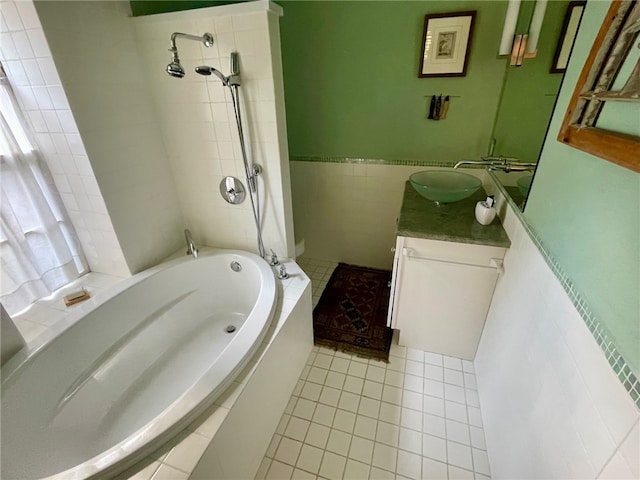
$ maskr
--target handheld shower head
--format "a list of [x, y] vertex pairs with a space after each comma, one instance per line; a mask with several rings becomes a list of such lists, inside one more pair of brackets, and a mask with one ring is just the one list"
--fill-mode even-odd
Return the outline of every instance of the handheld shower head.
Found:
[[199, 66], [195, 68], [196, 73], [206, 76], [215, 75], [222, 82], [224, 86], [229, 86], [229, 78], [224, 76], [222, 73], [213, 67], [202, 65], [204, 66]]

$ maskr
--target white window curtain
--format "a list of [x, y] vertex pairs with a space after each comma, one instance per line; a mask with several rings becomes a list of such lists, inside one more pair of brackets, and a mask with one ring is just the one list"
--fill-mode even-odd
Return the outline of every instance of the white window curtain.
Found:
[[31, 135], [7, 78], [0, 66], [0, 183], [1, 187], [0, 270], [0, 300], [10, 315], [19, 312], [38, 299], [46, 296], [88, 271], [87, 263], [72, 225], [65, 210], [49, 170], [30, 139]]

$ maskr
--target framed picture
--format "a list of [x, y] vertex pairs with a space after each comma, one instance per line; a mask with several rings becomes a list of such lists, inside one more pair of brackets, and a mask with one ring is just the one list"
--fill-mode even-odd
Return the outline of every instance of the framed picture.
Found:
[[[640, 136], [635, 128], [640, 98], [640, 61], [636, 48], [640, 34], [640, 2], [615, 0], [611, 3], [578, 79], [557, 138], [561, 142], [590, 154], [607, 160], [630, 170], [640, 173]], [[619, 119], [631, 119], [627, 121]]]
[[466, 72], [476, 11], [461, 12], [440, 14], [431, 14], [425, 15], [425, 21], [418, 75], [420, 77], [446, 77], [465, 76]]
[[564, 20], [562, 31], [556, 50], [550, 72], [553, 73], [561, 73], [565, 72], [570, 54], [573, 46], [586, 1], [582, 0], [580, 1], [571, 1], [568, 5]]

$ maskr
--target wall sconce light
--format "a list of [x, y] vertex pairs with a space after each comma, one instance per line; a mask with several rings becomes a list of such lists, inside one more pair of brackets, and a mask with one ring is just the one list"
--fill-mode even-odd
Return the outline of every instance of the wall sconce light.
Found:
[[529, 29], [528, 33], [516, 35], [516, 27], [521, 5], [521, 0], [509, 0], [499, 51], [499, 55], [511, 55], [510, 65], [515, 66], [521, 66], [524, 58], [534, 58], [537, 54], [537, 46], [547, 5], [547, 0], [536, 0], [532, 17], [529, 25]]

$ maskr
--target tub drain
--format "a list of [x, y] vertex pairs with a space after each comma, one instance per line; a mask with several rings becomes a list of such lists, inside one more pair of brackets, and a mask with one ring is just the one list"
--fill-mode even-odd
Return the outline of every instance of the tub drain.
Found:
[[235, 332], [236, 328], [234, 325], [229, 325], [225, 328], [225, 332], [227, 333], [231, 333]]

